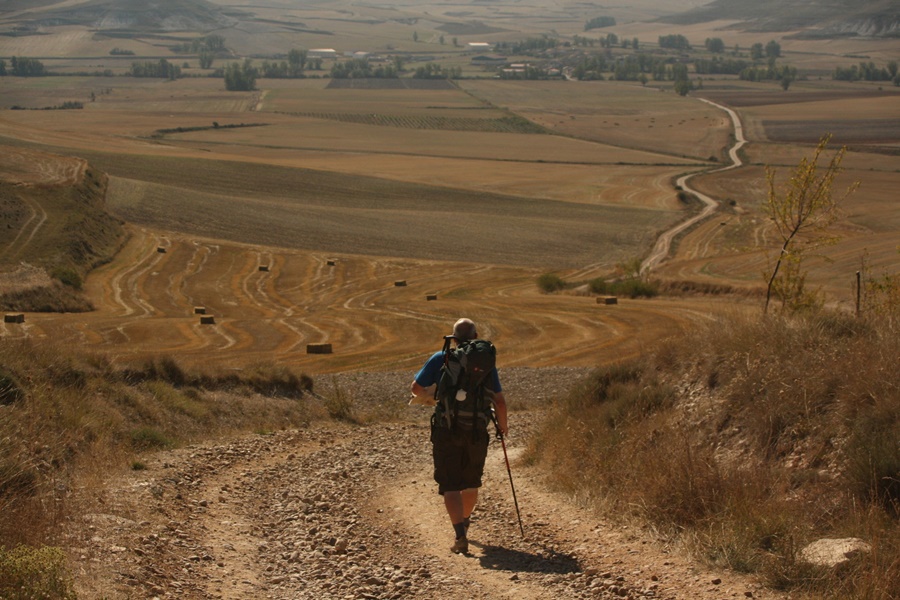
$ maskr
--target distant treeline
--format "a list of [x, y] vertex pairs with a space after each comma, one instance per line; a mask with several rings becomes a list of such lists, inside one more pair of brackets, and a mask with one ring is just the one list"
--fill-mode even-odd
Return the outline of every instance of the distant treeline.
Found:
[[66, 101], [59, 105], [39, 108], [29, 108], [18, 105], [14, 105], [9, 108], [12, 110], [59, 110], [80, 109], [84, 109], [84, 103], [77, 101]]
[[130, 69], [129, 74], [134, 77], [163, 78], [173, 80], [181, 77], [181, 68], [169, 62], [165, 59], [161, 59], [156, 61], [133, 62]]
[[168, 134], [192, 132], [213, 130], [243, 128], [268, 126], [268, 123], [254, 123], [244, 124], [246, 123], [221, 125], [217, 122], [213, 122], [212, 126], [197, 126], [157, 129], [151, 137], [158, 138]]
[[226, 51], [225, 39], [222, 35], [212, 34], [191, 41], [169, 47], [173, 52], [183, 54], [197, 54], [204, 51], [215, 53]]
[[859, 65], [853, 65], [849, 67], [837, 67], [834, 72], [833, 79], [844, 81], [890, 81], [896, 85], [900, 85], [900, 74], [898, 74], [898, 62], [894, 60], [887, 63], [885, 67], [878, 68], [873, 62], [860, 62]]
[[336, 79], [385, 78], [390, 79], [399, 77], [399, 73], [396, 65], [391, 63], [374, 65], [365, 59], [352, 59], [352, 60], [333, 64], [331, 71], [331, 77]]
[[4, 76], [9, 75], [23, 77], [32, 77], [43, 76], [47, 74], [44, 65], [39, 60], [23, 57], [12, 56], [10, 62], [9, 70], [5, 60], [0, 60], [0, 76]]
[[616, 18], [609, 16], [599, 16], [589, 20], [585, 23], [584, 30], [587, 31], [592, 29], [608, 27], [616, 25]]

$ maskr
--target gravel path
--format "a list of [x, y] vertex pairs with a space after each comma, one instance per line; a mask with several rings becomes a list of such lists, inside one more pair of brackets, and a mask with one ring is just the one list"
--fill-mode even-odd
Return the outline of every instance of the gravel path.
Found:
[[[156, 454], [147, 460], [147, 470], [131, 472], [112, 482], [104, 498], [104, 512], [85, 515], [76, 525], [71, 543], [80, 572], [75, 573], [82, 598], [315, 599], [460, 597], [465, 598], [654, 598], [667, 599], [776, 598], [773, 594], [734, 574], [713, 573], [656, 544], [642, 532], [610, 524], [544, 488], [539, 472], [517, 461], [539, 411], [512, 412], [508, 448], [526, 535], [520, 536], [500, 444], [491, 443], [484, 487], [470, 532], [470, 556], [451, 555], [452, 531], [431, 478], [426, 408], [414, 407], [411, 422], [355, 426], [336, 423], [314, 424], [308, 429], [253, 436]], [[552, 396], [573, 382], [573, 370], [514, 369], [502, 373], [510, 402], [527, 393], [541, 400]], [[371, 398], [406, 391], [410, 373], [373, 375]]]

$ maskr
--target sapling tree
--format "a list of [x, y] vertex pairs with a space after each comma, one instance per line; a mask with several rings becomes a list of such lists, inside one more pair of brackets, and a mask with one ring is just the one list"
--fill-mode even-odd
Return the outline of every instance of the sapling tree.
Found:
[[810, 295], [804, 288], [806, 273], [802, 266], [803, 259], [812, 250], [835, 241], [829, 230], [839, 216], [839, 206], [859, 185], [858, 181], [851, 184], [843, 194], [834, 196], [834, 181], [842, 170], [840, 166], [846, 151], [844, 147], [838, 150], [824, 166], [819, 166], [831, 137], [827, 135], [820, 140], [811, 158], [804, 157], [791, 172], [789, 181], [777, 185], [775, 170], [767, 167], [768, 196], [762, 208], [774, 225], [780, 244], [777, 256], [770, 263], [764, 275], [767, 282], [767, 291], [764, 309], [766, 314], [773, 294], [781, 299], [783, 307], [794, 309], [809, 305]]

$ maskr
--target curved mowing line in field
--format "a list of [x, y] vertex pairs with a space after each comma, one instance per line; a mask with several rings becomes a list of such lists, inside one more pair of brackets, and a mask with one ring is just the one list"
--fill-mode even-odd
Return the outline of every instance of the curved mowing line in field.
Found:
[[225, 346], [220, 346], [215, 349], [219, 350], [226, 349], [236, 344], [236, 339], [222, 331], [221, 324], [214, 326], [206, 325], [202, 325], [198, 323], [193, 323], [191, 327], [197, 338], [205, 340], [204, 344], [199, 347], [201, 348], [209, 346], [213, 346], [212, 337], [219, 337], [224, 338], [225, 342]]
[[10, 339], [8, 340], [23, 339], [29, 336], [27, 334], [23, 325], [17, 325], [13, 327], [4, 322], [5, 323], [0, 323], [0, 339]]
[[[142, 290], [147, 278], [147, 274], [163, 260], [163, 257], [168, 255], [153, 250], [152, 258], [145, 267], [134, 272], [127, 280], [127, 287], [131, 294], [134, 301], [145, 313], [138, 318], [148, 317], [157, 312], [156, 308], [151, 304], [145, 300], [146, 295]], [[161, 246], [164, 239], [167, 243], [166, 246], [172, 246], [166, 238], [162, 237], [157, 240], [157, 247]]]
[[[125, 289], [122, 283], [127, 276], [131, 281], [133, 272], [139, 269], [142, 264], [149, 259], [149, 237], [145, 231], [141, 230], [137, 233], [143, 238], [143, 243], [144, 249], [140, 253], [143, 258], [137, 261], [126, 268], [121, 270], [111, 279], [109, 284], [112, 289], [113, 300], [125, 310], [123, 316], [131, 316], [136, 310], [126, 302], [124, 298], [124, 293]], [[132, 289], [132, 294], [136, 291]]]
[[[263, 264], [262, 259], [265, 253], [259, 252], [255, 254], [248, 253], [246, 265], [247, 273], [241, 277], [239, 272], [236, 277], [240, 276], [240, 290], [243, 294], [246, 306], [252, 306], [259, 310], [262, 314], [262, 318], [272, 318], [278, 314], [279, 310], [270, 308], [273, 304], [268, 298], [265, 293], [261, 288], [264, 281], [270, 274], [259, 270], [259, 265]], [[257, 297], [255, 293], [251, 290], [251, 281], [255, 280], [255, 290], [262, 298]]]
[[734, 127], [735, 144], [728, 151], [731, 164], [721, 168], [697, 172], [682, 176], [677, 180], [676, 185], [700, 199], [705, 205], [704, 209], [698, 214], [684, 221], [660, 235], [653, 250], [641, 266], [641, 271], [646, 272], [659, 265], [667, 258], [670, 251], [672, 239], [680, 233], [695, 224], [707, 218], [718, 209], [719, 201], [690, 187], [687, 182], [694, 177], [703, 174], [719, 173], [737, 168], [744, 165], [739, 156], [739, 151], [746, 143], [742, 124], [738, 115], [734, 110], [701, 97], [701, 101], [725, 111], [730, 117]]
[[182, 298], [184, 302], [178, 303], [188, 311], [192, 312], [192, 308], [197, 305], [193, 297], [186, 292], [187, 284], [189, 279], [199, 274], [203, 269], [209, 257], [214, 251], [207, 246], [196, 240], [191, 240], [194, 247], [192, 255], [188, 262], [184, 272], [174, 275], [170, 279], [170, 284], [173, 300], [178, 297]]

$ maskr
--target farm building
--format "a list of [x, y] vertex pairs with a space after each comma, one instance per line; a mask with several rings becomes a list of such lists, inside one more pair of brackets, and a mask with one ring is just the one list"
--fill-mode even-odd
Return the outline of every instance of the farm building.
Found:
[[338, 58], [338, 54], [336, 50], [332, 49], [326, 49], [314, 49], [308, 50], [307, 55], [310, 58]]
[[492, 44], [485, 42], [469, 42], [466, 46], [466, 51], [477, 52], [489, 52], [492, 48]]

